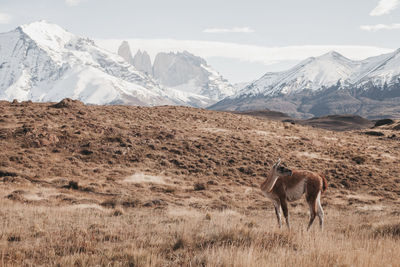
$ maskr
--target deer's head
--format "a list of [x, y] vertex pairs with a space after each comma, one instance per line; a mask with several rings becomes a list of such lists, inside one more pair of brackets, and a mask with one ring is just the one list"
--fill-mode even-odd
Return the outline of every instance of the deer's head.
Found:
[[293, 171], [285, 167], [280, 165], [281, 161], [281, 159], [277, 159], [279, 160], [273, 165], [273, 172], [275, 175], [276, 176], [291, 176]]

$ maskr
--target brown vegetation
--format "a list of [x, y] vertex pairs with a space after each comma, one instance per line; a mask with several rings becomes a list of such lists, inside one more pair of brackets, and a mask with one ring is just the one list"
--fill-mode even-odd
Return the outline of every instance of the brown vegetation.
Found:
[[[393, 125], [377, 127], [384, 135], [379, 137], [362, 134], [366, 131], [334, 132], [274, 121], [256, 119], [248, 116], [183, 107], [166, 107], [87, 106], [75, 101], [65, 101], [57, 105], [48, 104], [0, 102], [0, 142], [2, 150], [0, 154], [0, 211], [2, 222], [0, 233], [1, 265], [58, 265], [173, 266], [181, 265], [206, 266], [385, 266], [397, 264], [399, 245], [398, 236], [400, 157], [400, 141], [392, 136], [398, 134]], [[327, 177], [329, 187], [322, 200], [326, 216], [326, 230], [322, 233], [316, 228], [310, 233], [305, 232], [308, 209], [302, 201], [293, 203], [290, 212], [294, 213], [291, 232], [277, 229], [272, 204], [261, 195], [259, 187], [271, 165], [280, 156], [288, 167], [321, 172]]]

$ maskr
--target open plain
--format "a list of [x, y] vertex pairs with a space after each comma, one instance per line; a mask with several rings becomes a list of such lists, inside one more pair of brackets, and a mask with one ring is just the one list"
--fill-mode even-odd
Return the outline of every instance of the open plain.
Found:
[[[58, 103], [0, 102], [0, 264], [4, 266], [245, 266], [400, 266], [400, 122], [375, 128], [338, 132], [244, 115], [184, 107], [87, 106], [78, 101], [66, 99]], [[287, 167], [311, 170], [325, 175], [329, 185], [322, 197], [326, 227], [322, 233], [315, 222], [310, 232], [305, 231], [308, 220], [308, 207], [304, 200], [291, 203], [289, 208], [292, 230], [278, 228], [272, 204], [262, 195], [259, 187], [276, 158], [281, 158]]]

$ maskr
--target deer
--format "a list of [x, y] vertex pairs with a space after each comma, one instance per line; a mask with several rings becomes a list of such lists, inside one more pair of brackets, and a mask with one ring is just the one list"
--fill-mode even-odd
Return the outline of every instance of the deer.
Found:
[[290, 230], [288, 207], [288, 202], [299, 200], [304, 193], [310, 210], [310, 218], [307, 229], [307, 232], [313, 223], [316, 216], [318, 216], [321, 230], [323, 229], [324, 217], [324, 212], [320, 203], [321, 194], [327, 190], [327, 182], [324, 176], [317, 173], [305, 170], [292, 170], [280, 165], [282, 159], [279, 159], [272, 167], [268, 175], [260, 187], [263, 194], [273, 202], [278, 222], [280, 229], [282, 226], [281, 213], [280, 209], [282, 209], [288, 229]]

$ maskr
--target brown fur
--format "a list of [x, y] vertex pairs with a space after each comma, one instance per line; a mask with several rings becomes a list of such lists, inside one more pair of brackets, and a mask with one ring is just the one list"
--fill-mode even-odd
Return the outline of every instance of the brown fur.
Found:
[[308, 226], [308, 230], [311, 226], [317, 214], [319, 218], [321, 229], [323, 222], [323, 212], [319, 198], [321, 193], [327, 190], [327, 182], [324, 176], [316, 173], [304, 170], [292, 170], [292, 175], [280, 176], [276, 181], [271, 191], [272, 192], [266, 192], [263, 186], [266, 182], [265, 180], [261, 186], [262, 191], [274, 202], [275, 209], [279, 225], [281, 225], [279, 205], [282, 209], [288, 226], [289, 228], [288, 207], [287, 202], [298, 200], [304, 193], [306, 196], [306, 200], [310, 208], [310, 221]]
[[323, 184], [322, 193], [326, 191], [328, 186], [327, 181], [325, 176], [321, 174], [320, 176], [323, 180]]

